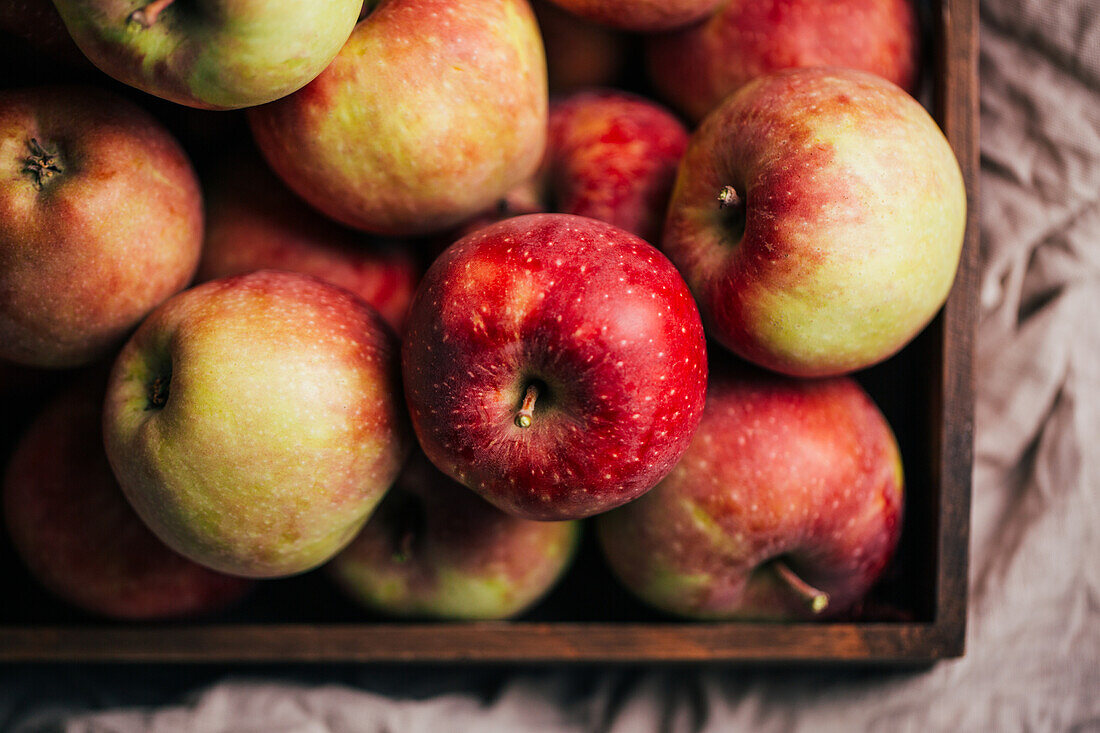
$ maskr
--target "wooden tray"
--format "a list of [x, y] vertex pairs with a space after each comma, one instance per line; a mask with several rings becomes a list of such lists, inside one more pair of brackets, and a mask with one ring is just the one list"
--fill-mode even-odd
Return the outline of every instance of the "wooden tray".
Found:
[[152, 625], [125, 624], [92, 618], [52, 600], [25, 575], [4, 538], [0, 538], [0, 573], [7, 577], [0, 601], [0, 661], [242, 661], [535, 662], [798, 661], [923, 663], [963, 654], [966, 618], [968, 529], [972, 464], [974, 375], [973, 359], [978, 263], [977, 223], [977, 0], [942, 0], [932, 8], [933, 111], [958, 156], [968, 188], [970, 217], [957, 281], [942, 313], [914, 343], [888, 362], [858, 376], [878, 402], [896, 430], [906, 464], [907, 498], [905, 526], [894, 570], [850, 621], [814, 624], [684, 623], [658, 615], [629, 598], [606, 571], [590, 536], [568, 578], [542, 603], [519, 621], [483, 623], [398, 623], [368, 616], [340, 596], [319, 573], [266, 583], [240, 608], [211, 620]]

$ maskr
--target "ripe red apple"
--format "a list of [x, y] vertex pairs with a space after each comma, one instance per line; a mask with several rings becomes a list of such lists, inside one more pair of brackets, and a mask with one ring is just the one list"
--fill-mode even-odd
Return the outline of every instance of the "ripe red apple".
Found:
[[919, 26], [912, 0], [729, 0], [705, 22], [671, 33], [647, 37], [644, 54], [647, 69], [658, 94], [696, 122], [728, 95], [755, 78], [777, 70], [796, 67], [831, 66], [854, 68], [873, 72], [912, 92], [918, 83]]
[[552, 0], [559, 6], [588, 20], [625, 30], [650, 33], [669, 30], [700, 21], [712, 13], [719, 7], [721, 0]]
[[249, 118], [257, 144], [277, 174], [314, 208], [344, 224], [380, 234], [415, 235], [445, 230], [486, 209], [534, 172], [545, 148], [547, 95], [544, 51], [533, 13], [525, 0], [392, 0], [380, 4], [357, 27], [331, 66], [306, 88], [282, 100], [250, 111]]
[[262, 104], [290, 94], [312, 80], [330, 63], [349, 36], [357, 20], [362, 0], [220, 0], [205, 2], [163, 0], [53, 0], [75, 42], [94, 64], [112, 77], [151, 94], [188, 106], [212, 109], [232, 109]]
[[396, 476], [409, 446], [399, 384], [397, 340], [378, 314], [352, 293], [304, 275], [273, 270], [203, 283], [168, 300], [145, 321], [122, 350], [113, 368], [104, 411], [105, 441], [108, 457], [122, 488], [140, 516], [166, 544], [191, 559], [224, 572], [253, 577], [283, 576], [307, 570], [326, 561], [352, 539]]
[[249, 158], [236, 160], [211, 182], [206, 193], [207, 212], [205, 241], [196, 279], [200, 282], [262, 269], [279, 269], [309, 274], [352, 291], [377, 310], [395, 331], [400, 333], [421, 271], [411, 252], [395, 243], [384, 243], [335, 224], [307, 207], [258, 162]]
[[590, 90], [574, 94], [551, 103], [548, 147], [543, 166], [548, 198], [556, 211], [596, 218], [623, 228], [654, 244], [659, 242], [665, 212], [679, 163], [687, 146], [689, 135], [682, 122], [658, 104], [633, 94], [609, 90]]
[[116, 618], [149, 619], [192, 615], [217, 610], [240, 599], [253, 583], [215, 572], [172, 552], [147, 529], [123, 496], [104, 454], [100, 423], [103, 394], [102, 379], [83, 378], [64, 390], [40, 413], [20, 441], [8, 465], [3, 486], [4, 517], [12, 543], [33, 577], [56, 596], [87, 611]]
[[726, 100], [694, 133], [672, 194], [662, 246], [692, 288], [711, 336], [743, 357], [774, 370], [798, 376], [830, 376], [870, 366], [896, 353], [930, 321], [948, 296], [959, 261], [966, 215], [966, 197], [960, 170], [948, 142], [927, 112], [899, 87], [868, 72], [837, 69], [795, 69], [759, 78]]
[[571, 92], [584, 88], [614, 86], [620, 79], [628, 64], [628, 40], [625, 33], [590, 22], [563, 10], [549, 0], [531, 0], [531, 6], [536, 15], [545, 46], [550, 94]]
[[598, 518], [599, 538], [609, 564], [628, 589], [653, 606], [681, 616], [716, 619], [802, 619], [842, 612], [863, 597], [885, 568], [895, 548], [901, 528], [903, 474], [898, 448], [887, 422], [864, 391], [850, 378], [807, 381], [726, 367], [713, 369], [703, 419], [688, 451], [664, 481], [639, 500]]
[[580, 522], [538, 522], [508, 515], [440, 473], [422, 454], [414, 456], [356, 539], [325, 567], [341, 588], [364, 607], [389, 615], [431, 617], [446, 619], [499, 619], [517, 615], [540, 600], [564, 573], [575, 553], [580, 531]]
[[669, 471], [688, 444], [702, 409], [706, 380], [706, 347], [696, 306], [678, 273], [655, 248], [621, 229], [593, 219], [559, 214], [537, 214], [512, 218], [476, 231], [452, 245], [428, 270], [414, 298], [401, 355], [407, 401], [421, 446], [436, 466], [508, 513], [531, 519], [576, 519], [601, 512], [641, 496]]
[[0, 92], [0, 148], [4, 151], [0, 189], [0, 358], [32, 366], [64, 367], [87, 363], [107, 353], [154, 307], [187, 284], [195, 270], [202, 242], [202, 203], [198, 184], [185, 153], [157, 121], [127, 101], [98, 90], [80, 88], [46, 87]]

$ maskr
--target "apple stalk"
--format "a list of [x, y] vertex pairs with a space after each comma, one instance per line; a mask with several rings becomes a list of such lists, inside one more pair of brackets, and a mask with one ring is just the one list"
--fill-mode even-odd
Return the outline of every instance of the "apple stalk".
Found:
[[800, 597], [814, 614], [820, 614], [828, 608], [830, 595], [811, 585], [799, 576], [782, 560], [773, 561], [773, 567], [779, 579]]
[[145, 29], [152, 27], [161, 13], [176, 0], [155, 0], [144, 7], [136, 10], [129, 16], [128, 21], [139, 25]]
[[515, 419], [515, 425], [523, 429], [531, 426], [534, 406], [539, 393], [537, 385], [533, 383], [528, 386], [520, 409], [517, 413]]

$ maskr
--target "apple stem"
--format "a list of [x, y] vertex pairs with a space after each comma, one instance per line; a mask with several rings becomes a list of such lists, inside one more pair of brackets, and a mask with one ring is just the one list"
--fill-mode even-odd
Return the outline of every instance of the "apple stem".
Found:
[[777, 560], [772, 562], [777, 574], [793, 591], [803, 599], [809, 609], [815, 614], [820, 614], [829, 606], [829, 595], [809, 584], [799, 576], [782, 560]]
[[146, 410], [163, 408], [167, 402], [169, 394], [170, 377], [164, 376], [158, 376], [153, 381], [150, 389], [150, 393]]
[[737, 206], [742, 203], [742, 199], [733, 186], [726, 185], [720, 190], [717, 197], [720, 210]]
[[128, 22], [139, 24], [142, 28], [147, 29], [153, 26], [162, 11], [172, 4], [176, 0], [154, 0], [147, 5], [134, 11], [129, 17]]
[[42, 190], [46, 180], [57, 174], [64, 172], [56, 152], [46, 149], [36, 138], [32, 138], [27, 142], [31, 155], [26, 159], [23, 172], [33, 175], [33, 185], [36, 190]]
[[533, 383], [527, 387], [522, 405], [515, 418], [515, 426], [522, 428], [528, 428], [532, 423], [532, 418], [535, 402], [538, 396], [538, 387]]

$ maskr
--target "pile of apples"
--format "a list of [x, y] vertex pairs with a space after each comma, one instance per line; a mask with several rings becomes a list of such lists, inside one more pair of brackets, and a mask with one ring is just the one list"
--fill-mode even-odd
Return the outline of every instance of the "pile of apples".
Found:
[[208, 612], [239, 600], [255, 582], [321, 568], [354, 599], [381, 613], [461, 619], [512, 617], [541, 599], [574, 561], [583, 522], [590, 517], [606, 562], [627, 589], [659, 610], [689, 618], [803, 619], [836, 616], [857, 605], [890, 562], [902, 525], [903, 464], [890, 425], [850, 374], [895, 355], [928, 324], [945, 301], [958, 265], [966, 213], [962, 175], [944, 136], [917, 100], [919, 24], [908, 0], [537, 0], [232, 0], [7, 0], [0, 24], [70, 84], [31, 85], [9, 77], [0, 96], [0, 374], [7, 395], [33, 370], [53, 370], [64, 384], [10, 452], [3, 477], [3, 516], [13, 547], [39, 583], [70, 603], [105, 616], [148, 619]]

